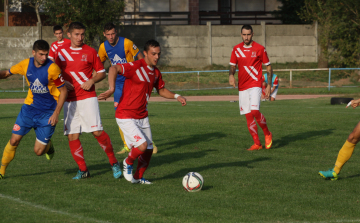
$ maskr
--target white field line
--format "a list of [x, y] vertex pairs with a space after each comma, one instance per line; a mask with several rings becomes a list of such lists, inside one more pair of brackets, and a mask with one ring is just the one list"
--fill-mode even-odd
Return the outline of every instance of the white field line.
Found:
[[32, 202], [22, 201], [21, 199], [1, 194], [0, 193], [0, 198], [2, 198], [10, 200], [24, 205], [40, 209], [50, 212], [55, 213], [62, 215], [68, 216], [74, 218], [81, 220], [94, 222], [105, 223], [110, 223], [109, 221], [105, 221], [99, 220], [92, 218], [85, 217], [80, 215], [68, 213], [66, 212], [55, 210], [39, 205], [31, 203]]

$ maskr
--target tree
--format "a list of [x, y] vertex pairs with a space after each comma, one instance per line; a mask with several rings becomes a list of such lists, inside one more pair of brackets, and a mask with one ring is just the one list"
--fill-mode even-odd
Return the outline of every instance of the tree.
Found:
[[103, 27], [107, 22], [112, 22], [116, 25], [120, 25], [120, 17], [123, 13], [125, 4], [123, 0], [90, 0], [86, 1], [72, 0], [47, 0], [44, 4], [45, 14], [49, 16], [49, 20], [53, 23], [65, 26], [69, 25], [72, 22], [77, 21], [82, 23], [87, 27], [85, 42], [89, 45], [94, 45], [94, 40], [98, 37], [102, 37]]
[[305, 5], [301, 13], [301, 18], [308, 21], [318, 21], [319, 25], [319, 41], [324, 59], [330, 62], [331, 66], [342, 67], [360, 66], [360, 43], [359, 39], [360, 33], [360, 18], [359, 14], [360, 8], [360, 1], [356, 0], [305, 0]]
[[14, 9], [18, 11], [20, 11], [21, 6], [23, 5], [27, 5], [35, 9], [36, 15], [37, 15], [38, 23], [39, 24], [41, 24], [40, 10], [46, 0], [13, 0], [11, 6], [10, 4], [10, 8]]
[[282, 6], [278, 6], [279, 10], [274, 11], [274, 14], [277, 19], [281, 20], [283, 24], [307, 24], [312, 22], [310, 21], [306, 21], [302, 19], [301, 20], [300, 13], [301, 11], [304, 6], [304, 1], [306, 0], [277, 0], [282, 3]]

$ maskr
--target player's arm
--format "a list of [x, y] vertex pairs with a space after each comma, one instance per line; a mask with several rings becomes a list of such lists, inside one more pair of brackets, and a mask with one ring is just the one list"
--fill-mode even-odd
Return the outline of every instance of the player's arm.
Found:
[[119, 73], [122, 73], [122, 66], [118, 65], [114, 65], [109, 68], [108, 78], [109, 90], [99, 95], [98, 98], [99, 100], [103, 100], [108, 98], [113, 94], [115, 90], [115, 86], [116, 78]]
[[266, 66], [267, 74], [267, 86], [265, 91], [266, 93], [266, 98], [269, 98], [271, 93], [272, 78], [273, 72], [271, 64], [270, 64]]
[[136, 57], [138, 61], [139, 60], [144, 58], [144, 57], [142, 53], [140, 52], [139, 52]]
[[231, 66], [229, 70], [229, 84], [235, 88], [236, 87], [236, 83], [234, 75], [236, 71], [236, 66], [231, 65]]
[[10, 70], [1, 70], [0, 73], [0, 79], [5, 79], [11, 76], [13, 74], [8, 71]]
[[186, 98], [178, 94], [176, 94], [170, 91], [164, 87], [165, 88], [158, 89], [157, 91], [159, 95], [165, 98], [171, 99], [175, 99], [174, 98], [182, 104], [182, 106], [185, 106], [186, 104]]
[[52, 124], [50, 125], [55, 126], [58, 122], [58, 118], [65, 101], [67, 97], [68, 93], [67, 88], [64, 83], [64, 85], [58, 88], [59, 92], [60, 90], [60, 94], [59, 96], [57, 105], [52, 115], [49, 119], [48, 124]]
[[106, 73], [104, 72], [96, 72], [94, 76], [94, 72], [92, 78], [87, 81], [81, 85], [81, 88], [84, 90], [90, 90], [92, 86], [96, 83], [100, 82], [102, 80], [106, 77]]

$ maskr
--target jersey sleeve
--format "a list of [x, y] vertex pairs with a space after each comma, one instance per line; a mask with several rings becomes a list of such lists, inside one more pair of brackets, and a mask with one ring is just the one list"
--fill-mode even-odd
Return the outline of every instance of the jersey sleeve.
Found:
[[26, 76], [27, 69], [29, 64], [30, 59], [28, 59], [30, 58], [26, 59], [13, 66], [9, 69], [9, 72], [12, 74], [19, 74], [25, 76]]
[[270, 62], [265, 48], [263, 48], [262, 55], [262, 63], [267, 66], [270, 65]]
[[278, 86], [278, 76], [276, 76], [273, 83], [273, 86]]
[[54, 46], [54, 43], [52, 43], [50, 48], [48, 57], [51, 59], [55, 59], [56, 49]]
[[237, 65], [237, 61], [238, 55], [236, 52], [236, 51], [235, 47], [234, 47], [231, 54], [230, 62], [229, 64], [233, 66], [236, 66]]
[[132, 78], [130, 77], [135, 74], [137, 69], [139, 68], [139, 64], [135, 62], [131, 62], [123, 64], [118, 63], [117, 65], [120, 65], [122, 68], [122, 73], [118, 75], [122, 75], [128, 78]]
[[105, 72], [105, 70], [102, 62], [101, 61], [99, 56], [95, 50], [94, 49], [93, 58], [93, 68], [97, 73], [104, 72]]
[[159, 75], [157, 80], [155, 81], [154, 86], [157, 90], [161, 89], [165, 87], [165, 82], [163, 81], [161, 73], [159, 71]]
[[130, 54], [131, 54], [132, 57], [136, 57], [138, 55], [139, 51], [139, 50], [135, 44], [130, 40], [125, 38], [125, 42], [124, 43], [126, 51], [127, 52]]
[[104, 43], [102, 43], [99, 48], [98, 54], [101, 62], [102, 62], [106, 61], [107, 57], [107, 54], [105, 48]]
[[49, 66], [48, 71], [48, 79], [53, 81], [57, 88], [63, 87], [65, 83], [60, 70], [59, 66], [54, 63], [53, 63]]

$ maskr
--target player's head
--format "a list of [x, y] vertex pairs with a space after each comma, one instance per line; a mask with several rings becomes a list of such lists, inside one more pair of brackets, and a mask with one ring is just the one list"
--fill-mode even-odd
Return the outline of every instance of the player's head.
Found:
[[109, 22], [110, 23], [106, 23], [104, 27], [104, 31], [103, 34], [107, 40], [110, 44], [114, 44], [117, 40], [117, 33], [115, 25], [113, 23]]
[[161, 51], [160, 44], [155, 40], [151, 39], [146, 42], [144, 48], [144, 54], [146, 63], [151, 66], [156, 66], [158, 62], [160, 59]]
[[252, 43], [253, 31], [252, 26], [250, 25], [245, 25], [243, 26], [242, 26], [241, 30], [241, 34], [243, 41], [245, 45], [250, 45]]
[[48, 56], [49, 48], [50, 48], [48, 43], [44, 40], [38, 40], [34, 42], [33, 47], [32, 53], [34, 58], [34, 63], [36, 67], [43, 65], [46, 61]]
[[82, 23], [78, 22], [72, 22], [69, 26], [67, 35], [70, 38], [72, 47], [81, 47], [83, 43], [85, 36], [85, 32], [86, 28]]
[[58, 42], [59, 40], [59, 42], [63, 40], [63, 28], [59, 25], [55, 25], [53, 28], [54, 35], [57, 39]]

